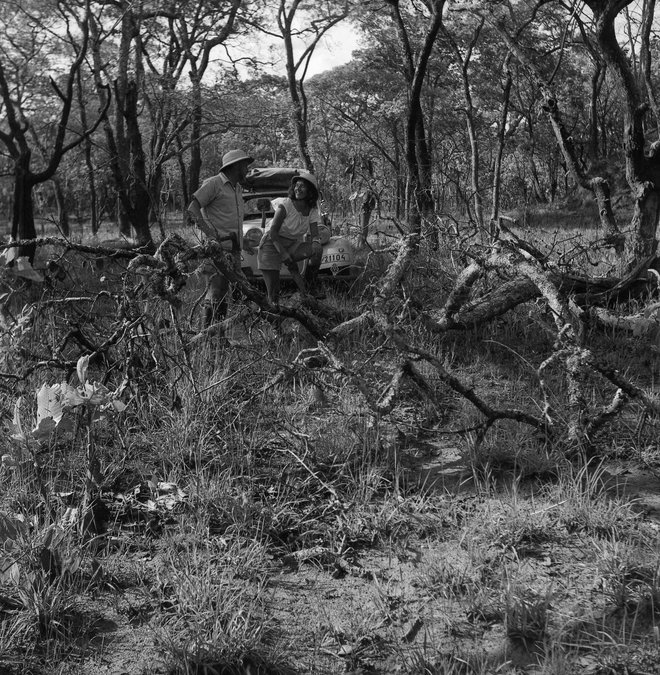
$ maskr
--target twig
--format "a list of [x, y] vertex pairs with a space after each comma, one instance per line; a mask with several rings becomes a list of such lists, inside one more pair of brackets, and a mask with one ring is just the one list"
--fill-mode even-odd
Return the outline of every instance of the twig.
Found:
[[294, 452], [290, 449], [285, 447], [282, 450], [292, 455], [296, 461], [298, 461], [309, 474], [314, 478], [338, 500], [338, 496], [336, 490], [322, 479], [318, 474], [308, 467], [306, 463]]

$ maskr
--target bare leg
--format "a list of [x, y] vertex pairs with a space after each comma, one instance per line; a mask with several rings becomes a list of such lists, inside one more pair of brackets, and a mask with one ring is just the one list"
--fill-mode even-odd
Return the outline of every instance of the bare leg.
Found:
[[303, 295], [307, 295], [307, 286], [299, 271], [297, 261], [293, 260], [286, 265], [299, 291]]
[[262, 270], [264, 280], [266, 287], [269, 303], [276, 306], [279, 302], [280, 282], [280, 270]]
[[321, 263], [321, 257], [320, 253], [316, 255], [310, 255], [306, 269], [304, 278], [310, 293], [317, 298], [323, 295], [319, 292], [318, 283], [318, 274]]
[[229, 282], [227, 278], [218, 271], [209, 276], [207, 290], [204, 301], [204, 327], [206, 328], [225, 319], [227, 312], [228, 302]]

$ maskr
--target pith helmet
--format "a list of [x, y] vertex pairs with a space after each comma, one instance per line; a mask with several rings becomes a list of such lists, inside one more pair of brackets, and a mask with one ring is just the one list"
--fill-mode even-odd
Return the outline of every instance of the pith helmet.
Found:
[[220, 171], [222, 171], [226, 168], [233, 164], [237, 163], [246, 159], [249, 163], [253, 163], [254, 159], [241, 150], [235, 149], [231, 150], [224, 154]]
[[316, 177], [312, 173], [303, 170], [299, 170], [296, 175], [292, 177], [291, 184], [293, 185], [297, 179], [303, 179], [312, 185], [318, 192], [318, 183]]

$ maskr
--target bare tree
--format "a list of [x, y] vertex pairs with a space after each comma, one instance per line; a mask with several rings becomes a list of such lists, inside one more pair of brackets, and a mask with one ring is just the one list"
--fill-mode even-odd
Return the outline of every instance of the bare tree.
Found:
[[[6, 122], [0, 129], [0, 140], [6, 148], [13, 162], [14, 180], [11, 238], [17, 240], [33, 240], [36, 236], [34, 217], [33, 190], [35, 186], [52, 179], [64, 155], [83, 141], [99, 124], [100, 118], [86, 132], [75, 135], [70, 133], [70, 122], [78, 73], [88, 52], [90, 8], [88, 0], [80, 7], [59, 2], [41, 9], [19, 4], [4, 8], [2, 18], [7, 39], [0, 54], [0, 98]], [[35, 121], [27, 112], [27, 105], [35, 90], [26, 91], [25, 82], [34, 80], [34, 62], [44, 46], [44, 36], [48, 37], [47, 42], [55, 40], [71, 58], [71, 64], [61, 78], [50, 77], [50, 92], [44, 94], [53, 108], [59, 105], [53, 137], [49, 144], [33, 135]], [[20, 248], [18, 252], [33, 261], [36, 246], [29, 244]], [[34, 154], [35, 146], [42, 158], [41, 167], [34, 168]], [[19, 35], [15, 29], [16, 25], [30, 27], [28, 31]]]
[[[111, 106], [110, 86], [112, 82], [114, 120], [106, 114], [103, 125], [105, 133], [110, 165], [117, 196], [117, 213], [120, 232], [125, 236], [131, 236], [131, 227], [135, 232], [137, 243], [141, 246], [151, 246], [152, 240], [149, 224], [150, 195], [148, 190], [146, 159], [139, 119], [139, 100], [143, 78], [142, 52], [136, 44], [140, 37], [141, 22], [153, 14], [149, 12], [143, 14], [131, 3], [99, 2], [98, 10], [90, 25], [93, 38], [92, 47], [94, 81], [99, 99], [106, 110]], [[117, 25], [119, 36], [116, 60], [107, 58], [103, 49], [104, 43], [114, 37]]]
[[465, 105], [464, 110], [467, 133], [470, 145], [470, 184], [474, 207], [474, 215], [477, 227], [482, 229], [484, 224], [483, 207], [483, 198], [480, 185], [479, 172], [480, 167], [479, 144], [477, 136], [476, 111], [473, 103], [472, 92], [469, 75], [470, 64], [474, 49], [477, 44], [484, 23], [484, 19], [479, 19], [467, 44], [466, 48], [463, 53], [458, 44], [451, 34], [443, 24], [442, 31], [445, 38], [449, 44], [455, 60], [460, 70], [463, 96]]
[[425, 0], [421, 3], [422, 9], [416, 11], [421, 13], [425, 27], [420, 49], [414, 50], [411, 33], [403, 16], [400, 0], [386, 0], [399, 38], [403, 70], [408, 87], [408, 105], [406, 127], [406, 161], [412, 198], [408, 219], [410, 232], [420, 234], [423, 219], [430, 220], [433, 211], [434, 203], [431, 188], [431, 157], [421, 101], [424, 82], [435, 43], [442, 26], [442, 14], [446, 0]]
[[173, 25], [181, 47], [181, 52], [177, 57], [177, 66], [185, 64], [189, 69], [188, 73], [192, 87], [190, 111], [191, 118], [190, 147], [191, 156], [187, 188], [190, 195], [194, 192], [200, 184], [201, 156], [200, 142], [202, 135], [203, 111], [202, 81], [209, 67], [212, 51], [225, 42], [232, 33], [243, 0], [232, 0], [223, 7], [218, 8], [218, 3], [203, 1], [199, 2], [189, 18], [185, 15], [180, 15]]
[[[307, 170], [314, 172], [314, 165], [308, 145], [309, 127], [309, 109], [305, 86], [305, 82], [310, 62], [318, 45], [327, 32], [348, 16], [350, 4], [347, 0], [325, 0], [321, 2], [310, 2], [302, 0], [279, 0], [276, 11], [278, 34], [262, 26], [259, 29], [266, 34], [282, 40], [285, 54], [287, 82], [292, 106], [292, 113], [300, 157]], [[303, 43], [300, 54], [296, 57], [294, 41], [299, 41]]]

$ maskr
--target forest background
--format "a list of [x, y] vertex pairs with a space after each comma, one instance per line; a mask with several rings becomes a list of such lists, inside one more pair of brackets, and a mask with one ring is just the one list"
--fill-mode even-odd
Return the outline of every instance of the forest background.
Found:
[[[0, 668], [6, 673], [393, 672], [428, 673], [656, 673], [660, 649], [659, 469], [657, 376], [659, 371], [660, 47], [656, 0], [320, 0], [171, 0], [5, 0], [0, 7], [0, 208], [5, 237], [0, 275], [0, 413], [3, 424], [0, 517]], [[360, 263], [357, 278], [327, 285], [323, 299], [293, 293], [280, 308], [269, 307], [262, 288], [234, 272], [213, 245], [196, 242], [184, 208], [231, 147], [247, 150], [259, 166], [296, 166], [317, 173], [332, 228], [350, 239]], [[236, 288], [228, 320], [208, 329], [198, 328], [203, 279], [196, 268], [207, 258], [230, 277]], [[349, 25], [358, 47], [335, 68], [313, 70], [324, 41]]]
[[[429, 24], [429, 9], [422, 5], [326, 3], [313, 10], [304, 3], [180, 3], [161, 9], [145, 4], [59, 4], [36, 7], [24, 2], [10, 2], [2, 9], [5, 34], [2, 85], [5, 118], [1, 203], [14, 239], [33, 236], [31, 204], [58, 209], [58, 224], [66, 235], [70, 220], [89, 220], [94, 233], [102, 217], [118, 219], [122, 233], [147, 240], [161, 212], [184, 205], [202, 177], [214, 172], [226, 147], [247, 147], [260, 165], [305, 165], [319, 173], [328, 207], [342, 218], [357, 211], [368, 191], [385, 214], [405, 219], [411, 184], [407, 159], [409, 111], [420, 105], [419, 161], [424, 167], [424, 189], [434, 201], [436, 213], [482, 224], [499, 212], [576, 197], [579, 185], [543, 115], [543, 84], [551, 85], [565, 119], [566, 133], [575, 143], [577, 169], [617, 157], [615, 176], [623, 176], [622, 135], [625, 95], [613, 69], [598, 52], [597, 37], [586, 30], [587, 16], [541, 2], [543, 10], [521, 20], [529, 21], [528, 58], [522, 66], [501, 34], [479, 14], [479, 4], [459, 3], [444, 9], [444, 24]], [[644, 92], [652, 86], [655, 42], [647, 8], [626, 2], [616, 12], [615, 33]], [[310, 68], [320, 68], [319, 46], [339, 32], [360, 37], [363, 46], [342, 66], [310, 77]], [[530, 3], [513, 3], [516, 12], [531, 12]], [[558, 51], [556, 64], [545, 57]], [[432, 2], [433, 16], [443, 14]], [[502, 20], [492, 8], [491, 21]], [[396, 22], [388, 15], [396, 7]]]

